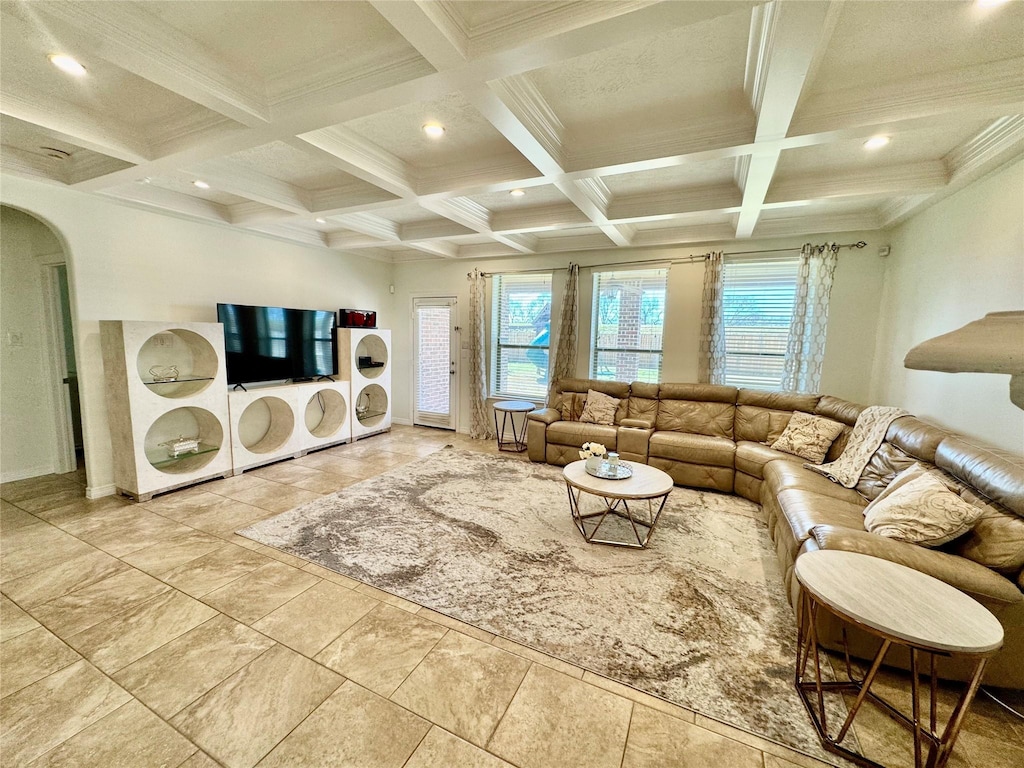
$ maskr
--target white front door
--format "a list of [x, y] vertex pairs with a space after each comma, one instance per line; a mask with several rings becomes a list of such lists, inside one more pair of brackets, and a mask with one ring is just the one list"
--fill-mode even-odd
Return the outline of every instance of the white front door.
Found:
[[455, 331], [456, 317], [456, 299], [452, 297], [437, 298], [416, 298], [413, 302], [415, 352], [414, 363], [415, 376], [414, 397], [414, 424], [456, 430], [457, 397], [458, 389], [457, 371], [458, 351]]

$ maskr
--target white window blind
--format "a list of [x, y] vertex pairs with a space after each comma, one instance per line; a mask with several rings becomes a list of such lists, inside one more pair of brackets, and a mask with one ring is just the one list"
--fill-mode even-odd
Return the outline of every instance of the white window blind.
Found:
[[543, 274], [495, 275], [492, 281], [491, 391], [495, 394], [541, 399], [545, 397], [548, 390], [551, 299], [551, 273]]
[[655, 383], [660, 381], [663, 357], [663, 337], [668, 269], [656, 269], [595, 272], [594, 277], [594, 292], [591, 373], [592, 378], [627, 382], [640, 381]]
[[779, 389], [781, 384], [793, 310], [799, 261], [795, 258], [765, 260], [726, 261], [723, 265], [723, 292], [722, 305], [725, 346], [725, 369], [724, 384], [755, 389]]

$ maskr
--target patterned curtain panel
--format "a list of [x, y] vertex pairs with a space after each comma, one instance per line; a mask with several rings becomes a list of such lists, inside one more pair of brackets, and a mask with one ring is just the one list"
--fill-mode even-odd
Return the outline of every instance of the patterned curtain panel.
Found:
[[477, 269], [467, 275], [470, 285], [470, 310], [469, 327], [471, 347], [469, 365], [470, 387], [470, 436], [474, 439], [486, 439], [494, 435], [493, 428], [486, 409], [487, 386], [486, 375], [485, 277]]
[[562, 300], [561, 313], [554, 364], [550, 374], [549, 403], [551, 402], [550, 392], [556, 380], [575, 376], [578, 350], [578, 331], [579, 299], [578, 295], [579, 265], [571, 262], [568, 267], [566, 281]]
[[725, 375], [725, 339], [723, 317], [723, 252], [712, 252], [705, 257], [705, 266], [702, 302], [702, 311], [698, 379], [700, 383], [722, 383]]
[[837, 262], [838, 245], [833, 243], [815, 248], [809, 244], [804, 246], [801, 253], [792, 318], [782, 380], [782, 389], [800, 392], [818, 392], [824, 355], [830, 296]]

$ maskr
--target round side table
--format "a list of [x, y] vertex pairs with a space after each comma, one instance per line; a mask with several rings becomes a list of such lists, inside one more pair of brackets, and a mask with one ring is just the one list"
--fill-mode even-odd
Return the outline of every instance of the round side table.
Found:
[[[834, 550], [806, 552], [796, 560], [795, 575], [802, 587], [798, 615], [796, 686], [825, 749], [867, 766], [880, 765], [841, 745], [863, 703], [868, 699], [913, 733], [915, 768], [942, 768], [949, 759], [966, 713], [977, 691], [989, 657], [1003, 645], [1003, 630], [998, 620], [980, 603], [948, 584], [906, 566], [864, 554]], [[816, 619], [823, 610], [881, 639], [881, 645], [865, 674], [859, 680], [852, 669], [844, 628], [843, 639], [847, 681], [822, 680], [820, 652], [816, 632]], [[911, 660], [911, 712], [909, 716], [869, 690], [886, 655], [892, 645], [908, 646]], [[975, 660], [975, 669], [940, 735], [936, 720], [937, 679], [935, 655], [964, 655]], [[856, 698], [835, 737], [829, 734], [824, 698], [826, 693], [852, 693]], [[922, 656], [926, 657], [929, 692], [928, 723], [922, 721], [920, 678]], [[813, 674], [808, 674], [808, 665], [813, 665]]]
[[[517, 432], [515, 417], [517, 413], [525, 414], [535, 410], [536, 406], [532, 403], [527, 401], [500, 401], [493, 404], [494, 412], [495, 428], [499, 451], [517, 452], [521, 453], [526, 450], [527, 421], [523, 419], [521, 430]], [[506, 427], [510, 427], [512, 440], [505, 439]], [[500, 429], [498, 423], [498, 412], [502, 412], [502, 419]]]

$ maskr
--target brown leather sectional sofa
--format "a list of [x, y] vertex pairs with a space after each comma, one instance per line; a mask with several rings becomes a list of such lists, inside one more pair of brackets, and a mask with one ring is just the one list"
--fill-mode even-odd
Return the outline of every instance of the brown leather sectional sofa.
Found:
[[[799, 588], [792, 571], [797, 556], [818, 549], [838, 549], [865, 553], [907, 565], [949, 583], [981, 601], [1000, 619], [1005, 631], [1004, 647], [990, 662], [984, 681], [989, 685], [1024, 688], [1024, 458], [965, 438], [907, 415], [893, 422], [855, 489], [847, 489], [803, 467], [804, 460], [768, 447], [784, 430], [793, 412], [799, 410], [841, 422], [845, 427], [828, 452], [825, 462], [839, 457], [863, 406], [830, 396], [756, 391], [718, 385], [625, 383], [578, 379], [556, 381], [549, 407], [528, 414], [528, 458], [561, 466], [575, 460], [582, 442], [597, 441], [627, 460], [647, 463], [668, 473], [678, 485], [734, 493], [761, 504], [792, 604]], [[930, 549], [868, 533], [863, 526], [863, 509], [898, 473], [915, 462], [936, 466], [963, 484], [960, 496], [987, 509], [973, 531], [938, 549]], [[592, 389], [620, 399], [613, 426], [578, 422], [587, 393]], [[850, 635], [851, 648], [861, 658], [871, 657], [878, 644], [871, 636], [854, 630]], [[841, 624], [825, 615], [818, 629], [826, 645], [839, 649]], [[944, 677], [966, 679], [970, 664], [945, 659], [938, 669]], [[907, 666], [910, 659], [889, 655], [892, 663]]]

